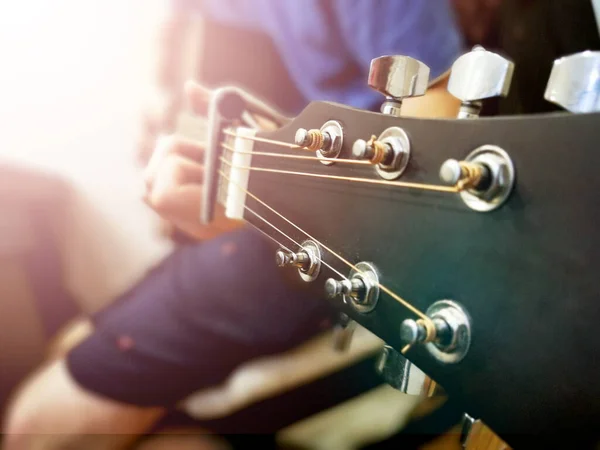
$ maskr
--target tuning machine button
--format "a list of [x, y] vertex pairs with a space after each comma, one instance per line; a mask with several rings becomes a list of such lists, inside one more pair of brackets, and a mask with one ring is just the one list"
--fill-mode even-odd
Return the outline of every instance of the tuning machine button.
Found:
[[489, 98], [507, 96], [509, 91], [515, 64], [500, 55], [486, 50], [480, 46], [475, 46], [472, 51], [461, 56], [453, 64], [448, 84], [448, 91], [462, 102], [458, 115], [459, 119], [479, 117], [482, 106], [482, 101]]
[[481, 212], [491, 211], [497, 209], [507, 201], [514, 187], [515, 181], [515, 171], [513, 162], [507, 153], [498, 146], [484, 145], [474, 150], [462, 161], [451, 159], [444, 162], [440, 169], [440, 179], [445, 183], [459, 188], [460, 195], [465, 204], [472, 209]]
[[376, 269], [371, 263], [361, 262], [356, 265], [356, 269], [352, 269], [347, 279], [337, 280], [333, 278], [326, 279], [325, 288], [326, 295], [330, 298], [343, 297], [344, 302], [351, 305], [358, 311], [362, 313], [367, 313], [371, 311], [376, 307], [379, 297], [379, 277]]
[[370, 162], [374, 165], [378, 175], [387, 180], [392, 180], [400, 177], [406, 168], [410, 158], [410, 140], [404, 130], [398, 127], [390, 127], [383, 132], [379, 137], [373, 136], [367, 141], [359, 138], [353, 145], [352, 154], [355, 159], [366, 160]]
[[301, 247], [296, 253], [283, 249], [279, 249], [275, 254], [276, 264], [280, 267], [286, 267], [290, 266], [298, 268], [299, 275], [304, 281], [309, 282], [315, 280], [319, 275], [321, 264], [321, 255], [319, 247], [314, 241], [309, 240], [302, 243]]
[[326, 165], [330, 165], [334, 163], [334, 159], [338, 157], [341, 151], [343, 144], [344, 131], [342, 126], [338, 121], [330, 120], [323, 125], [320, 129], [309, 129], [299, 128], [295, 135], [295, 144], [306, 148], [315, 151], [322, 163]]
[[372, 88], [383, 94], [386, 98], [381, 107], [381, 113], [400, 116], [402, 103], [404, 98], [421, 96], [425, 94], [428, 86], [430, 69], [427, 65], [413, 58], [406, 56], [386, 56], [377, 57], [371, 61], [370, 70], [368, 80], [368, 85]]
[[556, 104], [573, 113], [600, 112], [600, 51], [586, 51], [560, 58], [554, 61], [553, 67], [550, 75], [544, 96], [546, 100]]
[[439, 361], [445, 363], [457, 363], [465, 357], [470, 347], [471, 339], [471, 328], [470, 317], [464, 308], [456, 302], [449, 300], [441, 300], [430, 306], [426, 313], [430, 320], [419, 319], [419, 320], [408, 319], [402, 322], [400, 329], [400, 336], [405, 345], [413, 346], [419, 344], [425, 344], [429, 352]]

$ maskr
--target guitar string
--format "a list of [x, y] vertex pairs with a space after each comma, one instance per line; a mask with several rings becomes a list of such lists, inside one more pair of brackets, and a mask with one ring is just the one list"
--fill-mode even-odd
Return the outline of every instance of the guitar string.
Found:
[[[246, 205], [243, 205], [245, 209], [271, 227], [292, 242], [299, 248], [303, 248], [302, 245], [266, 219]], [[289, 248], [280, 243], [275, 239], [256, 226], [253, 225], [253, 227], [272, 240], [280, 245], [288, 251], [292, 252]], [[345, 276], [330, 265], [324, 261], [323, 261], [321, 257], [320, 262], [342, 278], [347, 279], [347, 277]], [[230, 181], [228, 177], [221, 171], [219, 171], [220, 174]], [[236, 151], [231, 149], [227, 150]]]
[[278, 141], [266, 138], [263, 138], [255, 136], [249, 136], [239, 135], [229, 130], [224, 130], [222, 134], [236, 138], [257, 142], [264, 143], [286, 147], [292, 149], [308, 151], [312, 152], [313, 151], [305, 147], [290, 143], [282, 141]]
[[304, 160], [324, 161], [328, 161], [345, 164], [366, 165], [373, 165], [368, 161], [363, 160], [345, 159], [337, 159], [321, 157], [294, 155], [285, 154], [268, 152], [248, 151], [235, 150], [234, 148], [225, 143], [221, 143], [221, 146], [225, 149], [230, 151], [234, 153], [263, 156], [284, 158]]
[[[254, 211], [246, 205], [244, 205], [244, 208], [251, 213], [287, 238], [296, 245], [300, 248], [303, 248], [300, 244], [277, 227], [266, 219]], [[276, 243], [280, 247], [292, 253], [292, 250], [272, 236], [267, 233], [257, 226], [252, 223], [252, 227], [258, 231], [263, 235], [272, 241]], [[345, 279], [348, 278], [321, 259], [321, 263], [327, 267], [339, 276]], [[408, 344], [400, 350], [401, 354], [405, 354], [413, 346], [410, 344]], [[224, 175], [221, 171], [220, 173]]]
[[[304, 247], [298, 242], [285, 233], [280, 229], [259, 214], [254, 211], [248, 206], [244, 205], [244, 208], [271, 227], [296, 245], [301, 249]], [[347, 277], [342, 274], [334, 268], [327, 263], [321, 259], [321, 263], [337, 274], [339, 276], [347, 280]], [[286, 250], [291, 251], [287, 247]], [[258, 227], [254, 226], [261, 231]]]
[[[247, 210], [276, 230], [289, 239], [301, 248], [302, 246], [300, 245], [294, 240], [288, 236], [272, 224], [250, 208], [244, 205], [245, 209]], [[263, 235], [274, 242], [280, 247], [288, 251], [289, 252], [293, 252], [288, 247], [280, 242], [272, 236], [267, 233], [260, 228], [252, 224], [252, 227], [258, 231]], [[348, 279], [336, 270], [326, 263], [321, 259], [321, 262], [326, 266], [343, 278]], [[413, 346], [410, 344], [408, 344], [400, 350], [401, 354], [405, 354]]]
[[[245, 205], [244, 206], [245, 209], [263, 221], [274, 229], [279, 232], [286, 237], [300, 248], [303, 247], [297, 242], [282, 231], [273, 224]], [[254, 225], [251, 226], [255, 229], [268, 238], [274, 242], [279, 246], [289, 252], [293, 252], [287, 246], [283, 244], [273, 237], [258, 227]], [[321, 259], [320, 258], [321, 263], [326, 266], [339, 276], [347, 280], [347, 277], [342, 274]], [[401, 349], [401, 354], [405, 354], [412, 346], [411, 344], [408, 344]], [[224, 172], [220, 172], [223, 176], [224, 176]]]
[[260, 228], [252, 224], [250, 225], [254, 226], [252, 227], [274, 242], [280, 247], [288, 251], [288, 252], [292, 252], [292, 250], [282, 243], [264, 231]]
[[[243, 205], [245, 209], [261, 220], [285, 237], [292, 242], [299, 248], [303, 248], [303, 246], [298, 242], [284, 232], [259, 214], [246, 205]], [[323, 265], [327, 267], [335, 273], [342, 278], [347, 279], [347, 277], [345, 276], [330, 265], [321, 259], [320, 260]], [[256, 226], [253, 225], [255, 228], [265, 235], [271, 237], [269, 238], [280, 245], [290, 252], [292, 252], [290, 249], [284, 246], [272, 237]], [[233, 182], [221, 171], [219, 172], [223, 177], [232, 182], [232, 184], [237, 184]], [[241, 189], [241, 185], [237, 187]]]
[[[219, 174], [243, 192], [265, 207], [273, 213], [285, 221], [312, 240], [317, 243], [323, 248], [349, 267], [359, 273], [362, 273], [357, 267], [337, 253], [312, 236], [304, 230], [281, 214], [267, 204], [249, 191], [230, 179], [223, 171], [219, 170]], [[431, 321], [431, 319], [420, 310], [385, 286], [380, 283], [378, 285], [380, 289], [413, 313], [425, 321]]]
[[277, 169], [236, 165], [220, 156], [221, 161], [233, 169], [248, 170], [289, 175], [302, 176], [337, 180], [371, 184], [391, 186], [425, 190], [446, 193], [457, 193], [461, 191], [457, 186], [445, 186], [397, 181], [391, 181], [352, 177], [320, 174], [305, 172], [300, 172]]

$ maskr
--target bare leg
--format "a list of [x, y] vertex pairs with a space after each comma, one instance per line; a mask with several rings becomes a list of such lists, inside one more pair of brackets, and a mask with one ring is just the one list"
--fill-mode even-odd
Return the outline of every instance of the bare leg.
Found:
[[195, 428], [176, 428], [166, 430], [160, 433], [149, 436], [139, 441], [131, 450], [230, 450], [230, 446], [221, 438], [203, 430]]

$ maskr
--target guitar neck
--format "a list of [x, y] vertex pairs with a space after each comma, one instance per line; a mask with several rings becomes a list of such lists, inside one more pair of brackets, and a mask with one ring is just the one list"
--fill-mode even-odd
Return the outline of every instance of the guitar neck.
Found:
[[[318, 101], [276, 130], [264, 133], [236, 126], [232, 115], [220, 114], [207, 152], [205, 203], [220, 201], [231, 218], [247, 220], [280, 246], [278, 263], [307, 283], [305, 287], [384, 340], [395, 351], [402, 354], [434, 380], [472, 416], [486, 423], [511, 445], [527, 447], [533, 434], [554, 446], [569, 431], [567, 442], [586, 437], [600, 420], [600, 364], [596, 364], [600, 338], [593, 330], [600, 317], [596, 304], [600, 287], [595, 268], [600, 257], [600, 242], [597, 231], [600, 153], [595, 149], [600, 138], [600, 113], [593, 112], [598, 96], [589, 80], [572, 78], [590, 68], [600, 68], [600, 54], [588, 52], [560, 62], [550, 79], [547, 97], [579, 114], [559, 113], [509, 117], [477, 118], [480, 102], [462, 101], [458, 120], [409, 118], [396, 115], [398, 104], [388, 95], [381, 114]], [[506, 93], [513, 67], [501, 57], [478, 50], [453, 65], [453, 73], [467, 73], [481, 57], [489, 59], [483, 84], [450, 82], [447, 88], [463, 99], [480, 98], [491, 76], [498, 81], [493, 87], [499, 94]], [[372, 64], [370, 81], [389, 92], [399, 87], [377, 72], [411, 63], [418, 78], [425, 70], [420, 64], [384, 56]], [[209, 206], [202, 218], [210, 218]]]

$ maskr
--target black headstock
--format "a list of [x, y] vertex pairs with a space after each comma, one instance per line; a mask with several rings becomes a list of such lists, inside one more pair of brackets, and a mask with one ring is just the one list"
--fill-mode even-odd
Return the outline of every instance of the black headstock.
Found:
[[[367, 276], [371, 264], [378, 278], [365, 280], [379, 287], [374, 304], [340, 294], [328, 301], [401, 352], [453, 396], [463, 402], [468, 413], [480, 418], [511, 443], [520, 435], [589, 432], [600, 420], [600, 359], [596, 357], [600, 342], [595, 326], [600, 320], [600, 280], [596, 273], [600, 256], [598, 197], [600, 193], [600, 155], [596, 148], [600, 138], [600, 113], [562, 113], [517, 117], [482, 118], [475, 120], [442, 120], [406, 118], [358, 110], [337, 104], [316, 102], [308, 106], [296, 119], [274, 132], [257, 134], [258, 140], [233, 139], [250, 143], [251, 160], [238, 167], [248, 178], [245, 185], [244, 218], [293, 253], [308, 249], [306, 241], [316, 243], [320, 271], [307, 277], [307, 287], [325, 299], [326, 286], [330, 293], [345, 287], [333, 281], [351, 280], [357, 272]], [[406, 346], [406, 331], [401, 325], [436, 306], [448, 306], [440, 300], [456, 303], [466, 314], [467, 345], [458, 352], [441, 351], [443, 342]], [[364, 153], [365, 142], [372, 136], [383, 138], [399, 128], [404, 135], [400, 143], [409, 150], [390, 184], [375, 165], [340, 162]], [[440, 170], [447, 160], [467, 161], [474, 151], [503, 156], [508, 165], [460, 189], [440, 183]], [[333, 153], [310, 159], [272, 157], [262, 153], [316, 156], [289, 146], [275, 144], [296, 142], [298, 129], [319, 129], [333, 121], [341, 127], [343, 139]], [[494, 182], [504, 188], [485, 196]], [[226, 159], [221, 171], [234, 170]], [[473, 160], [489, 169], [486, 160]]]

